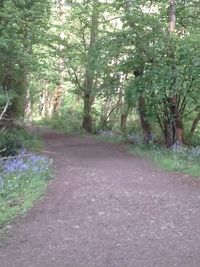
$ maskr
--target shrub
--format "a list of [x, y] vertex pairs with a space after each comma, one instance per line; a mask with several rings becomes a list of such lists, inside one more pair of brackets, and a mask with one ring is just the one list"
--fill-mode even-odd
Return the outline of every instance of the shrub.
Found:
[[9, 129], [11, 130], [6, 130], [1, 133], [0, 138], [0, 154], [2, 157], [13, 156], [17, 155], [20, 149], [25, 149], [23, 148], [32, 149], [36, 149], [40, 147], [41, 147], [41, 143], [37, 136], [32, 134], [32, 136], [23, 129]]

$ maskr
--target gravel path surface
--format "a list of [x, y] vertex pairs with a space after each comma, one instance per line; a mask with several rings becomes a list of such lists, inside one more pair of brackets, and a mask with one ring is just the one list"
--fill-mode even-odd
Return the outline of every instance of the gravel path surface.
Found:
[[128, 154], [122, 146], [105, 144], [88, 137], [83, 138], [54, 133], [53, 131], [45, 131], [43, 134], [46, 146], [45, 153], [55, 160], [56, 177], [50, 184], [47, 192], [43, 199], [25, 216], [17, 219], [7, 230], [7, 235], [0, 244], [0, 267], [152, 267], [171, 267], [175, 266], [186, 267], [200, 267], [200, 182], [185, 175], [164, 172], [157, 170], [147, 161]]

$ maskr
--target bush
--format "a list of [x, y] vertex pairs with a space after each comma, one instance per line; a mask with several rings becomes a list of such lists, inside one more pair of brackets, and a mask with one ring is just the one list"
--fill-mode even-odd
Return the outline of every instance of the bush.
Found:
[[2, 133], [0, 139], [0, 152], [1, 156], [6, 157], [10, 155], [12, 156], [16, 155], [18, 150], [23, 147], [20, 141], [15, 134], [11, 132], [9, 133], [6, 131]]
[[28, 133], [23, 129], [9, 129], [11, 130], [6, 130], [1, 133], [0, 138], [0, 154], [2, 157], [13, 156], [17, 155], [20, 149], [25, 149], [23, 148], [32, 149], [37, 149], [41, 147], [41, 143], [37, 136], [32, 134], [31, 135]]

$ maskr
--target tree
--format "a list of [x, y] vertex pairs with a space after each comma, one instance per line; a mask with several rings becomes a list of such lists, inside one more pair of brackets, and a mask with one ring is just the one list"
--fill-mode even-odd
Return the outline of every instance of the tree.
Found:
[[[50, 10], [50, 1], [47, 0], [43, 1], [17, 1], [5, 0], [1, 1], [0, 18], [1, 16], [0, 34], [0, 46], [1, 54], [0, 67], [1, 71], [0, 84], [4, 91], [9, 91], [13, 96], [12, 101], [7, 110], [6, 115], [8, 120], [10, 121], [23, 114], [24, 110], [26, 89], [27, 89], [27, 80], [28, 74], [36, 69], [37, 62], [35, 59], [37, 50], [35, 49], [37, 45], [45, 41], [44, 31], [47, 29]], [[34, 64], [36, 68], [33, 68]]]
[[[127, 100], [134, 105], [138, 99], [140, 104], [138, 109], [140, 116], [155, 119], [161, 128], [164, 136], [166, 146], [170, 147], [175, 143], [183, 143], [183, 118], [186, 118], [190, 103], [194, 96], [194, 90], [197, 94], [195, 83], [198, 79], [196, 71], [192, 74], [190, 67], [193, 60], [193, 53], [189, 52], [192, 48], [191, 40], [195, 36], [191, 26], [192, 21], [185, 25], [185, 10], [189, 8], [188, 13], [194, 10], [195, 2], [191, 3], [185, 2], [183, 6], [179, 4], [177, 10], [175, 1], [162, 1], [158, 2], [151, 1], [150, 6], [147, 1], [140, 2], [124, 1], [119, 1], [122, 8], [126, 8], [123, 19], [124, 27], [121, 32], [125, 39], [120, 39], [122, 50], [124, 53], [124, 66], [131, 77], [131, 73], [135, 73], [136, 78], [131, 78], [127, 91]], [[143, 131], [145, 137], [145, 132], [143, 120], [141, 120]], [[177, 18], [176, 9], [178, 13], [178, 18]], [[147, 129], [146, 133], [151, 132]], [[128, 8], [126, 7], [128, 2]]]
[[85, 130], [90, 133], [93, 127], [92, 118], [92, 109], [95, 99], [102, 87], [102, 75], [103, 65], [101, 61], [100, 64], [96, 64], [103, 59], [98, 58], [99, 41], [100, 41], [102, 37], [106, 35], [106, 30], [109, 31], [112, 26], [109, 18], [106, 12], [110, 12], [110, 3], [94, 0], [90, 2], [80, 1], [77, 1], [72, 2], [69, 8], [69, 16], [68, 18], [72, 23], [68, 25], [65, 30], [66, 32], [66, 40], [64, 43], [65, 48], [63, 52], [65, 57], [65, 65], [68, 72], [68, 78], [73, 84], [75, 93], [82, 97], [83, 101], [83, 121], [82, 125]]

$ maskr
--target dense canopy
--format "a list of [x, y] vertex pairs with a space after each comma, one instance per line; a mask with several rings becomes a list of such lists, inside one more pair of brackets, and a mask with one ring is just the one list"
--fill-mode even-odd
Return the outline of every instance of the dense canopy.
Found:
[[196, 0], [162, 0], [158, 1], [124, 0], [107, 1], [93, 0], [89, 1], [79, 0], [70, 1], [60, 0], [55, 1], [45, 0], [0, 0], [0, 86], [1, 128], [7, 127], [20, 120], [34, 120], [53, 121], [54, 126], [64, 127], [66, 131], [79, 131], [83, 129], [89, 133], [96, 133], [102, 130], [111, 130], [125, 135], [130, 134], [140, 134], [145, 142], [158, 142], [168, 147], [178, 144], [198, 142], [200, 114], [199, 94], [200, 74], [200, 3]]

